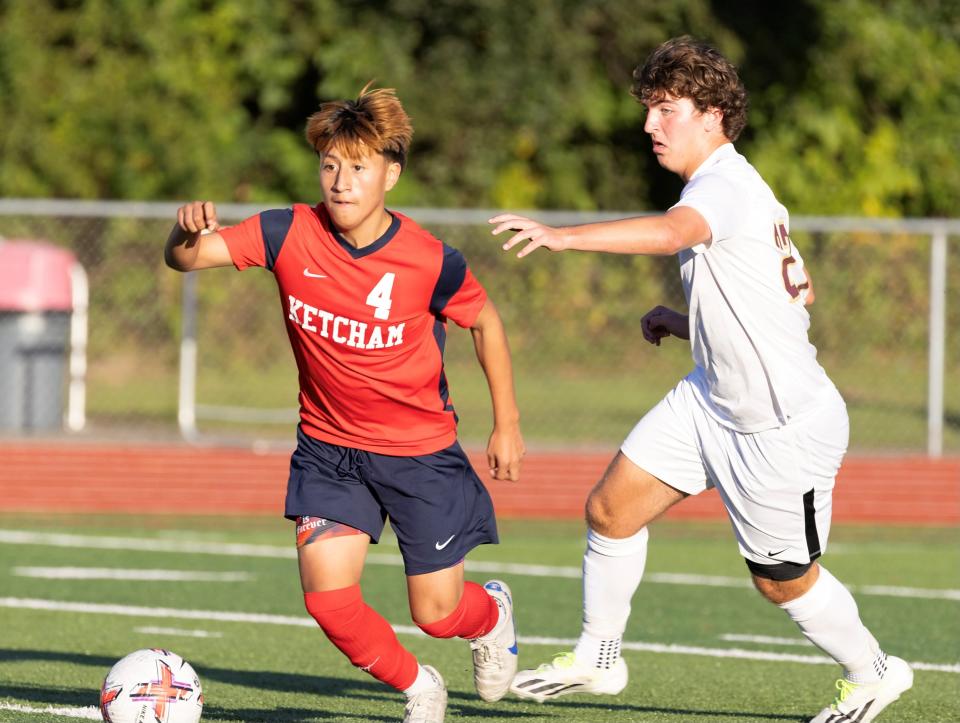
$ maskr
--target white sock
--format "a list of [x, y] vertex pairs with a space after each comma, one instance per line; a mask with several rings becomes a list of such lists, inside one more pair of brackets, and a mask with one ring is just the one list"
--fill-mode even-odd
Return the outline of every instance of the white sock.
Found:
[[583, 590], [584, 606], [583, 629], [574, 651], [577, 659], [599, 668], [611, 668], [619, 657], [622, 638], [631, 610], [631, 599], [641, 580], [644, 570], [647, 551], [648, 532], [646, 526], [630, 538], [616, 539], [607, 537], [588, 529], [586, 550], [583, 561]]
[[419, 664], [417, 677], [412, 685], [403, 691], [408, 698], [427, 690], [435, 689], [439, 687], [439, 682], [436, 677]]
[[858, 683], [875, 682], [881, 679], [886, 669], [886, 657], [877, 642], [861, 621], [855, 600], [848, 590], [821, 565], [818, 579], [808, 591], [798, 598], [780, 605], [809, 640], [843, 666], [847, 680]]

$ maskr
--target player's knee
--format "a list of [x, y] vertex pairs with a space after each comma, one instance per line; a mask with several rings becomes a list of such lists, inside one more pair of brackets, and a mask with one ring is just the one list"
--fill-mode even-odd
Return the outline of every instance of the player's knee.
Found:
[[434, 637], [443, 637], [434, 634], [425, 627], [447, 618], [461, 608], [463, 604], [464, 590], [463, 584], [451, 585], [444, 584], [436, 586], [419, 587], [410, 589], [410, 611], [413, 622], [430, 635]]
[[616, 513], [612, 506], [604, 495], [595, 490], [588, 496], [585, 506], [585, 516], [588, 527], [602, 535], [611, 535], [611, 529], [616, 519]]
[[452, 637], [452, 634], [447, 634], [447, 621], [456, 611], [440, 605], [428, 608], [421, 608], [411, 614], [412, 619], [415, 624], [429, 636], [442, 638], [447, 637]]
[[445, 597], [431, 597], [426, 599], [418, 599], [416, 605], [411, 605], [411, 614], [414, 623], [429, 636], [437, 638], [455, 637], [456, 633], [451, 631], [456, 629], [456, 625], [463, 613], [463, 599], [453, 601]]
[[765, 598], [775, 604], [782, 604], [800, 596], [810, 587], [811, 571], [814, 567], [815, 562], [801, 563], [784, 562], [771, 565], [762, 564], [746, 559], [746, 563], [751, 573], [755, 587]]
[[329, 634], [334, 631], [341, 629], [362, 614], [364, 606], [360, 585], [354, 585], [350, 587], [327, 591], [304, 593], [304, 600], [307, 611], [315, 620], [324, 632]]

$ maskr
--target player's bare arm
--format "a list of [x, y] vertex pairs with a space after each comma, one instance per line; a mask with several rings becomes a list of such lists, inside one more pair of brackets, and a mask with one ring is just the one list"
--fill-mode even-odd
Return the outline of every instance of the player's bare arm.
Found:
[[663, 306], [658, 305], [643, 316], [641, 320], [641, 328], [644, 338], [649, 342], [658, 346], [663, 338], [670, 336], [675, 336], [682, 339], [689, 340], [689, 316]]
[[812, 279], [808, 269], [804, 266], [804, 273], [806, 278], [807, 290], [804, 300], [804, 305], [808, 306], [814, 303], [815, 299], [815, 294]]
[[219, 226], [215, 206], [212, 202], [194, 201], [180, 207], [177, 212], [177, 222], [172, 229], [166, 243], [164, 255], [167, 266], [182, 272], [208, 268], [228, 266], [233, 263], [225, 242], [218, 232]]
[[711, 230], [701, 214], [690, 207], [678, 207], [661, 214], [559, 228], [547, 226], [527, 217], [514, 214], [501, 214], [490, 219], [489, 223], [496, 224], [491, 234], [496, 235], [510, 230], [515, 234], [502, 245], [506, 251], [524, 243], [517, 255], [520, 259], [540, 247], [555, 251], [574, 250], [629, 254], [656, 255], [672, 255], [683, 249], [711, 241]]
[[520, 429], [518, 408], [516, 403], [511, 360], [507, 338], [501, 319], [492, 301], [488, 299], [471, 327], [471, 331], [478, 359], [484, 371], [490, 391], [493, 406], [494, 426], [486, 450], [490, 473], [495, 479], [515, 481], [519, 479], [521, 463], [525, 448]]

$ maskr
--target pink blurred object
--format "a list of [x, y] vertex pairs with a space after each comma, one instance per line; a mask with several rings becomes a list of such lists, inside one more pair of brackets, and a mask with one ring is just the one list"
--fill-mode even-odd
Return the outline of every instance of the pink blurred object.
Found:
[[16, 240], [0, 241], [0, 311], [72, 311], [71, 280], [71, 270], [77, 260], [72, 252], [47, 242]]

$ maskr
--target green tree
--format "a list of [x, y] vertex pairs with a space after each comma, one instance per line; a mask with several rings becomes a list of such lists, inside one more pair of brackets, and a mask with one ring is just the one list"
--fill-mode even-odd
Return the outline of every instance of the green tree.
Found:
[[803, 76], [793, 87], [773, 86], [754, 94], [752, 160], [794, 212], [819, 215], [914, 216], [956, 215], [956, 200], [960, 187], [960, 88], [960, 6], [955, 2], [900, 0], [816, 0], [820, 20], [815, 43], [802, 58]]
[[679, 182], [657, 166], [642, 128], [642, 108], [628, 95], [632, 70], [658, 42], [685, 32], [714, 42], [740, 67], [751, 94], [751, 123], [739, 144], [795, 214], [949, 215], [960, 192], [960, 41], [957, 0], [799, 0], [791, 4], [748, 0], [558, 0], [520, 4], [511, 0], [155, 0], [6, 0], [0, 4], [0, 193], [9, 196], [154, 199], [198, 197], [246, 201], [313, 200], [317, 194], [315, 161], [301, 138], [304, 121], [322, 100], [353, 95], [369, 80], [398, 89], [417, 128], [409, 167], [391, 201], [398, 205], [420, 205], [626, 209], [662, 208], [676, 197]]

